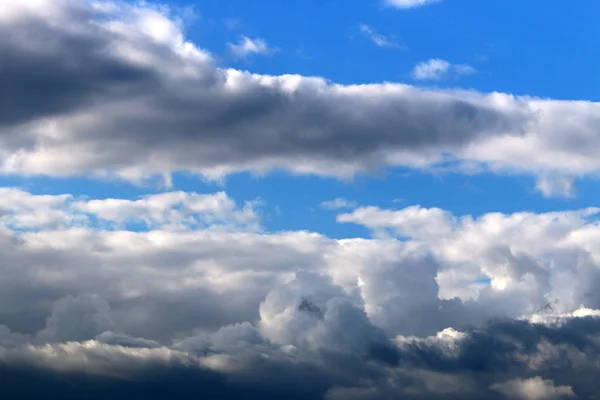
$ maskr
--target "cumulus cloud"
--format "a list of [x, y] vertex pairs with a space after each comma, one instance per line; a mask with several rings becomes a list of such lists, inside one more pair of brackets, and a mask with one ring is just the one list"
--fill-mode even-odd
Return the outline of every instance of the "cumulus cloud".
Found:
[[270, 76], [217, 67], [210, 54], [187, 41], [177, 18], [163, 8], [122, 3], [63, 0], [39, 0], [34, 8], [27, 2], [3, 2], [0, 6], [0, 51], [6, 55], [0, 80], [3, 90], [0, 118], [0, 170], [6, 174], [34, 174], [65, 176], [81, 174], [114, 175], [135, 181], [183, 170], [215, 178], [237, 171], [265, 172], [280, 168], [293, 173], [345, 177], [383, 167], [400, 166], [428, 170], [445, 168], [472, 173], [483, 170], [501, 173], [528, 173], [544, 179], [549, 176], [565, 179], [595, 174], [600, 167], [596, 154], [599, 108], [595, 102], [564, 101], [462, 91], [426, 90], [398, 83], [339, 85], [321, 78], [292, 75]]
[[[171, 376], [180, 376], [181, 396], [197, 393], [190, 382], [206, 379], [213, 396], [244, 388], [250, 393], [275, 393], [280, 397], [316, 398], [499, 399], [503, 396], [589, 397], [598, 390], [590, 376], [599, 373], [596, 360], [600, 353], [600, 300], [595, 289], [600, 281], [597, 208], [551, 213], [487, 214], [479, 217], [457, 216], [443, 210], [410, 206], [396, 211], [363, 206], [337, 217], [341, 223], [360, 223], [374, 231], [387, 230], [371, 239], [334, 239], [312, 232], [272, 232], [213, 229], [209, 222], [174, 230], [167, 224], [155, 223], [142, 230], [102, 225], [87, 208], [88, 222], [84, 226], [72, 219], [57, 229], [42, 222], [37, 229], [23, 229], [3, 220], [0, 232], [0, 248], [3, 259], [0, 286], [0, 371], [16, 381], [29, 379], [67, 393], [79, 390], [77, 385], [65, 389], [59, 382], [79, 382], [84, 371], [87, 384], [115, 393], [142, 390], [128, 385], [152, 383], [159, 394], [173, 383]], [[69, 195], [45, 196], [7, 188], [7, 192], [24, 199], [27, 206], [13, 213], [59, 207], [68, 215], [99, 199], [77, 199]], [[152, 196], [138, 200], [112, 199], [115, 204], [136, 204], [135, 213], [163, 216], [174, 207], [169, 195], [156, 202]], [[200, 195], [181, 193], [176, 196], [211, 212], [221, 210], [226, 194]], [[111, 215], [128, 215], [108, 207]]]
[[420, 62], [414, 67], [412, 73], [413, 78], [419, 80], [439, 80], [448, 77], [451, 72], [457, 75], [469, 75], [475, 73], [475, 69], [468, 65], [462, 64], [454, 65], [447, 61], [442, 59], [429, 59], [431, 60]]
[[11, 187], [0, 188], [0, 211], [5, 225], [19, 229], [56, 229], [77, 226], [88, 226], [100, 224], [109, 227], [125, 227], [134, 224], [140, 224], [147, 229], [159, 228], [174, 229], [191, 229], [201, 226], [224, 230], [228, 229], [257, 231], [261, 229], [256, 208], [261, 205], [259, 200], [245, 202], [242, 208], [223, 192], [211, 194], [202, 194], [178, 191], [166, 192], [144, 196], [138, 199], [116, 199], [112, 198], [96, 199], [75, 198], [70, 195], [33, 195], [19, 188]]
[[[448, 299], [455, 297], [463, 299], [478, 298], [480, 302], [500, 298], [506, 308], [510, 302], [517, 307], [529, 307], [532, 314], [559, 298], [558, 304], [554, 304], [554, 312], [571, 312], [581, 305], [591, 302], [598, 307], [592, 286], [582, 282], [578, 289], [568, 289], [569, 295], [564, 297], [568, 279], [577, 274], [596, 276], [595, 266], [598, 259], [595, 253], [597, 247], [589, 241], [598, 228], [598, 208], [589, 208], [576, 211], [547, 213], [540, 214], [525, 212], [511, 214], [489, 213], [476, 218], [469, 216], [456, 217], [447, 212], [436, 208], [426, 209], [416, 206], [410, 206], [401, 210], [384, 210], [374, 207], [361, 207], [349, 213], [338, 215], [338, 222], [362, 224], [376, 233], [383, 231], [389, 236], [426, 245], [441, 264], [435, 277], [440, 286], [439, 296]], [[520, 301], [513, 297], [518, 293], [530, 299], [518, 306]], [[522, 308], [519, 312], [507, 314], [515, 318], [526, 311]], [[531, 300], [538, 306], [524, 305]], [[565, 281], [557, 285], [558, 276]], [[542, 254], [553, 254], [550, 258]]]
[[46, 327], [38, 333], [38, 338], [44, 342], [81, 341], [92, 339], [97, 335], [112, 328], [113, 322], [110, 315], [110, 306], [105, 300], [96, 295], [85, 294], [77, 297], [67, 296], [57, 301], [54, 306], [51, 314], [46, 323]]

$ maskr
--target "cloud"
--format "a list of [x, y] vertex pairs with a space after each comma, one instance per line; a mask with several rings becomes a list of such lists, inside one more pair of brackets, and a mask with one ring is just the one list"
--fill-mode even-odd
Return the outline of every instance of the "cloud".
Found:
[[369, 40], [379, 47], [383, 47], [396, 48], [404, 49], [406, 47], [403, 44], [397, 41], [393, 38], [387, 37], [374, 31], [371, 27], [365, 24], [361, 24], [359, 27], [361, 33], [366, 36]]
[[112, 328], [113, 322], [110, 315], [110, 306], [105, 300], [96, 295], [85, 294], [79, 297], [67, 296], [57, 301], [54, 306], [51, 314], [46, 323], [46, 327], [38, 333], [38, 337], [42, 342], [81, 341], [92, 339], [97, 335]]
[[452, 229], [452, 219], [448, 212], [437, 208], [424, 209], [418, 206], [410, 206], [398, 211], [386, 210], [382, 210], [376, 207], [365, 207], [359, 208], [348, 214], [341, 214], [337, 216], [337, 221], [343, 223], [358, 223], [374, 230], [392, 228], [399, 234], [403, 236], [415, 237], [416, 238], [447, 235]]
[[149, 229], [160, 227], [168, 229], [187, 229], [209, 225], [212, 229], [261, 230], [256, 208], [261, 205], [259, 200], [246, 202], [242, 208], [223, 192], [211, 194], [201, 194], [190, 192], [175, 191], [143, 196], [138, 199], [77, 199], [70, 195], [33, 195], [19, 188], [3, 187], [0, 191], [0, 211], [6, 225], [19, 229], [59, 228], [69, 226], [91, 226], [95, 224], [101, 224], [107, 227], [121, 227], [137, 224]]
[[321, 207], [326, 209], [335, 210], [347, 208], [353, 208], [357, 207], [358, 203], [344, 198], [334, 198], [336, 199], [325, 201], [323, 201], [320, 205]]
[[[421, 338], [398, 337], [394, 344], [375, 349], [362, 359], [361, 350], [371, 336], [373, 327], [350, 331], [337, 324], [352, 322], [352, 326], [358, 322], [354, 313], [335, 312], [330, 322], [313, 322], [319, 333], [333, 334], [312, 336], [309, 332], [297, 332], [319, 340], [336, 340], [333, 352], [328, 348], [287, 345], [282, 346], [272, 342], [249, 324], [231, 325], [205, 337], [203, 347], [178, 344], [158, 347], [153, 343], [146, 347], [140, 346], [141, 341], [130, 346], [101, 343], [97, 341], [73, 342], [0, 349], [0, 369], [5, 377], [9, 377], [4, 388], [7, 393], [28, 393], [40, 390], [46, 393], [61, 393], [61, 398], [81, 398], [83, 389], [96, 393], [109, 393], [118, 397], [126, 393], [133, 398], [148, 398], [150, 392], [159, 398], [168, 391], [182, 396], [203, 395], [210, 398], [243, 391], [251, 398], [268, 398], [272, 396], [306, 399], [341, 399], [349, 397], [382, 399], [402, 397], [410, 400], [447, 399], [526, 399], [530, 400], [588, 398], [598, 391], [593, 376], [597, 373], [596, 358], [598, 354], [597, 337], [600, 327], [597, 319], [571, 320], [561, 326], [549, 326], [512, 321], [495, 321], [480, 329], [458, 332], [448, 329], [434, 336]], [[349, 343], [344, 335], [349, 333], [363, 339]], [[515, 374], [538, 374], [530, 378], [514, 378]], [[346, 347], [354, 342], [358, 347]], [[571, 382], [573, 386], [556, 382]]]
[[[224, 325], [256, 320], [261, 313], [259, 305], [275, 287], [303, 273], [315, 273], [333, 279], [322, 289], [365, 311], [370, 320], [388, 335], [430, 335], [449, 327], [459, 330], [498, 315], [542, 321], [555, 315], [574, 315], [583, 306], [591, 310], [600, 309], [600, 299], [594, 293], [599, 248], [595, 244], [598, 210], [594, 208], [545, 214], [521, 213], [507, 215], [492, 213], [477, 217], [455, 216], [445, 210], [412, 206], [399, 210], [385, 210], [364, 206], [337, 216], [338, 222], [362, 224], [376, 233], [375, 239], [334, 239], [312, 232], [267, 233], [240, 223], [222, 226], [230, 217], [220, 215], [226, 194], [202, 195], [175, 192], [178, 199], [189, 199], [188, 205], [174, 207], [169, 193], [144, 197], [140, 200], [111, 199], [109, 203], [96, 199], [62, 201], [73, 197], [36, 195], [21, 191], [21, 197], [45, 210], [49, 202], [69, 216], [86, 209], [86, 224], [77, 219], [57, 227], [47, 225], [43, 213], [25, 210], [30, 219], [40, 216], [41, 223], [29, 229], [14, 227], [11, 220], [3, 220], [0, 245], [6, 264], [0, 292], [0, 323], [21, 334], [33, 334], [45, 328], [61, 333], [61, 323], [48, 325], [47, 315], [60, 322], [61, 315], [73, 315], [101, 303], [78, 299], [85, 294], [96, 296], [110, 304], [110, 321], [100, 326], [105, 330], [156, 340], [181, 332], [216, 329]], [[326, 301], [299, 285], [287, 317], [298, 312], [303, 299], [327, 316]], [[201, 223], [179, 225], [187, 208], [194, 204], [214, 204], [206, 214], [200, 214]], [[153, 221], [142, 228], [126, 221], [146, 215]], [[224, 212], [236, 215], [236, 206], [226, 206]], [[297, 286], [283, 286], [286, 296]], [[169, 324], [154, 319], [158, 312]], [[125, 205], [117, 214], [114, 204]], [[104, 207], [86, 208], [90, 204], [100, 204]], [[191, 320], [188, 313], [202, 316]], [[273, 304], [287, 304], [281, 298]], [[101, 333], [94, 331], [86, 339]]]
[[572, 178], [594, 175], [600, 168], [600, 162], [592, 150], [597, 147], [598, 104], [592, 102], [548, 100], [497, 93], [488, 94], [453, 90], [427, 90], [396, 83], [340, 85], [321, 78], [295, 75], [268, 76], [215, 66], [211, 55], [187, 40], [176, 18], [163, 9], [119, 3], [64, 0], [39, 0], [35, 9], [22, 2], [4, 2], [0, 7], [0, 51], [6, 55], [1, 78], [5, 102], [0, 109], [0, 171], [5, 174], [68, 176], [86, 174], [93, 176], [116, 176], [138, 182], [153, 176], [168, 176], [175, 171], [187, 171], [216, 179], [238, 171], [268, 172], [279, 168], [292, 173], [349, 178], [358, 173], [398, 166], [430, 171], [442, 168], [471, 174], [478, 171]]
[[441, 0], [384, 0], [387, 5], [401, 9], [407, 9], [420, 7], [435, 3], [443, 1]]
[[[557, 279], [570, 279], [574, 274], [593, 275], [597, 257], [587, 242], [598, 228], [598, 208], [591, 208], [575, 211], [539, 214], [524, 212], [507, 215], [496, 213], [490, 213], [474, 218], [470, 216], [458, 217], [437, 208], [426, 209], [416, 206], [410, 206], [400, 210], [384, 210], [374, 207], [362, 207], [348, 213], [338, 215], [338, 221], [344, 223], [357, 223], [369, 228], [378, 236], [382, 231], [386, 236], [425, 246], [439, 264], [434, 278], [439, 286], [439, 297], [450, 300], [457, 297], [468, 303], [470, 298], [482, 302], [492, 301], [486, 307], [497, 307], [491, 304], [499, 300], [503, 305], [503, 314], [515, 318], [534, 313], [556, 300], [554, 312], [571, 312], [583, 304], [594, 303], [593, 309], [597, 307], [592, 287], [582, 282], [578, 290], [565, 281], [558, 285]], [[379, 288], [373, 291], [385, 297]], [[541, 254], [553, 254], [549, 259]], [[514, 296], [527, 296], [517, 300]], [[525, 311], [530, 306], [532, 311]]]
[[[3, 258], [0, 286], [0, 371], [14, 379], [6, 390], [16, 394], [18, 382], [35, 382], [49, 393], [54, 389], [80, 399], [83, 386], [116, 396], [126, 392], [141, 396], [142, 385], [151, 385], [158, 396], [177, 381], [181, 396], [203, 393], [213, 397], [241, 391], [258, 396], [341, 399], [346, 398], [469, 399], [534, 396], [540, 399], [575, 395], [586, 399], [596, 392], [597, 358], [600, 354], [600, 300], [595, 289], [600, 281], [597, 208], [551, 213], [486, 214], [479, 217], [456, 216], [445, 210], [409, 206], [395, 211], [363, 206], [338, 216], [339, 223], [358, 223], [386, 234], [370, 239], [334, 239], [312, 232], [268, 232], [245, 229], [243, 224], [222, 231], [218, 218], [172, 230], [189, 210], [209, 215], [234, 214], [238, 209], [225, 193], [203, 194], [176, 192], [145, 196], [135, 200], [79, 198], [69, 195], [39, 195], [7, 187], [4, 192], [21, 202], [10, 210], [14, 219], [26, 214], [35, 230], [12, 226], [14, 220], [1, 220], [0, 248]], [[48, 224], [44, 214], [56, 208], [68, 215], [84, 214], [88, 220], [63, 219], [59, 228]], [[122, 222], [143, 214], [152, 220], [143, 230]], [[122, 221], [120, 225], [106, 225], [102, 220]]]
[[208, 195], [175, 191], [146, 196], [136, 200], [112, 199], [95, 199], [87, 201], [77, 201], [70, 204], [73, 209], [93, 216], [101, 220], [112, 223], [121, 224], [136, 222], [144, 223], [147, 227], [168, 226], [175, 228], [184, 228], [201, 224], [208, 226], [225, 228], [232, 227], [239, 228], [244, 226], [251, 230], [259, 230], [260, 226], [255, 208], [258, 202], [248, 202], [241, 208], [223, 192]]
[[259, 38], [253, 39], [242, 35], [238, 43], [228, 43], [228, 46], [231, 52], [236, 56], [242, 58], [246, 58], [252, 55], [267, 54], [273, 51], [267, 44], [265, 40]]
[[576, 398], [575, 394], [570, 386], [555, 386], [553, 380], [544, 380], [538, 377], [527, 379], [515, 379], [494, 385], [491, 387], [504, 395], [509, 399], [522, 400], [547, 400], [571, 398]]
[[[12, 187], [0, 188], [0, 371], [7, 398], [230, 398], [468, 400], [591, 398], [598, 393], [600, 342], [600, 257], [598, 208], [542, 213], [455, 215], [447, 210], [412, 205], [399, 209], [383, 209], [336, 198], [322, 205], [339, 211], [336, 222], [359, 224], [371, 230], [373, 237], [335, 239], [313, 231], [267, 231], [260, 222], [259, 201], [238, 202], [224, 192], [200, 193], [173, 190], [132, 198], [93, 198], [69, 194], [43, 195]], [[400, 84], [340, 85], [314, 77], [261, 75], [216, 67], [210, 55], [186, 40], [177, 15], [165, 8], [109, 2], [69, 0], [0, 3], [0, 50], [5, 56], [0, 82], [8, 95], [0, 99], [0, 162], [4, 173], [116, 176], [136, 181], [183, 170], [215, 177], [241, 170], [262, 172], [280, 168], [293, 172], [343, 177], [384, 166], [404, 165], [425, 170], [446, 167], [461, 171], [486, 170], [535, 174], [540, 192], [551, 196], [571, 191], [573, 178], [597, 172], [597, 104], [457, 91], [431, 91]]]
[[458, 75], [467, 75], [475, 73], [475, 69], [471, 66], [462, 64], [458, 65], [453, 65], [446, 60], [438, 59], [430, 59], [430, 60], [418, 63], [414, 68], [412, 72], [413, 78], [419, 80], [439, 80], [447, 77], [452, 72]]
[[536, 187], [539, 192], [545, 197], [561, 197], [570, 198], [574, 197], [574, 180], [572, 177], [556, 176], [544, 176], [539, 178]]

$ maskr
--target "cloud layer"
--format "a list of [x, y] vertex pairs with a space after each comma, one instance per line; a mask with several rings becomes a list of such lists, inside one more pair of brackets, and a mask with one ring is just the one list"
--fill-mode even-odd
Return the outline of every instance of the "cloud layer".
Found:
[[[587, 398], [598, 390], [591, 376], [599, 371], [595, 360], [600, 352], [600, 300], [595, 289], [600, 281], [597, 209], [552, 213], [487, 214], [480, 217], [454, 216], [448, 211], [410, 206], [396, 211], [363, 206], [337, 216], [339, 223], [359, 223], [373, 230], [373, 239], [332, 239], [314, 232], [261, 232], [258, 216], [243, 210], [224, 194], [167, 193], [135, 200], [75, 199], [67, 195], [35, 195], [13, 187], [2, 189], [23, 206], [5, 211], [0, 237], [3, 258], [0, 291], [0, 364], [5, 373], [18, 379], [33, 379], [79, 397], [77, 384], [67, 389], [60, 385], [65, 379], [114, 393], [130, 390], [137, 394], [150, 381], [161, 394], [180, 375], [179, 388], [186, 395], [201, 393], [192, 382], [206, 380], [205, 390], [221, 394], [246, 390], [259, 396], [341, 399], [345, 398], [470, 399], [530, 399]], [[163, 223], [164, 215], [175, 221], [196, 217], [202, 224]], [[146, 225], [128, 225], [133, 217], [149, 221]], [[173, 197], [183, 204], [173, 210]]]
[[0, 7], [0, 51], [5, 55], [0, 79], [3, 90], [0, 110], [0, 170], [5, 173], [65, 176], [76, 174], [116, 175], [133, 180], [184, 170], [215, 177], [238, 171], [264, 172], [280, 168], [294, 173], [346, 177], [384, 167], [399, 166], [428, 170], [440, 168], [471, 173], [483, 170], [533, 174], [540, 179], [539, 189], [545, 194], [563, 194], [575, 177], [596, 174], [600, 166], [594, 150], [598, 145], [599, 105], [591, 102], [546, 100], [499, 93], [483, 94], [470, 91], [425, 90], [402, 84], [338, 85], [320, 78], [294, 75], [270, 76], [216, 67], [210, 54], [186, 40], [177, 18], [163, 9], [119, 3], [65, 0], [37, 0], [34, 7], [28, 2], [4, 2]]

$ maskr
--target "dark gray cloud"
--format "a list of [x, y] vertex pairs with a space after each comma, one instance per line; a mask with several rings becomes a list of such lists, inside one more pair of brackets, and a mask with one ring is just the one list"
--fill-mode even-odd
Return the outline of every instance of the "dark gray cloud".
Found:
[[110, 305], [103, 299], [96, 295], [91, 295], [85, 294], [78, 297], [67, 296], [57, 301], [54, 306], [50, 317], [47, 319], [45, 328], [39, 332], [38, 337], [41, 341], [46, 342], [81, 341], [90, 339], [99, 334], [112, 328], [114, 324], [110, 314]]
[[141, 365], [138, 372], [127, 378], [121, 378], [108, 375], [98, 375], [74, 371], [63, 372], [24, 363], [15, 364], [0, 362], [0, 373], [2, 377], [4, 395], [8, 398], [39, 399], [82, 399], [97, 400], [110, 398], [117, 399], [121, 398], [147, 400], [171, 398], [184, 399], [209, 399], [238, 398], [262, 400], [273, 399], [321, 399], [322, 389], [302, 387], [298, 385], [286, 388], [281, 385], [248, 384], [243, 382], [233, 382], [222, 374], [205, 369], [174, 363], [170, 365]]
[[[110, 41], [117, 38], [108, 36], [106, 31], [92, 24], [87, 24], [84, 29], [79, 29], [76, 34], [67, 27], [55, 25], [58, 21], [50, 19], [46, 21], [41, 18], [30, 18], [24, 16], [0, 25], [0, 34], [4, 38], [0, 43], [0, 53], [2, 57], [0, 64], [0, 85], [4, 89], [0, 101], [0, 125], [15, 125], [35, 119], [73, 111], [91, 106], [95, 100], [119, 91], [140, 88], [153, 82], [152, 71], [136, 66], [114, 57], [109, 57], [105, 52]], [[74, 2], [57, 1], [55, 5], [66, 21], [89, 21], [102, 16], [81, 4]], [[78, 23], [76, 28], [83, 28]]]
[[[110, 345], [97, 342], [69, 343], [32, 347], [0, 348], [0, 365], [5, 393], [31, 395], [38, 393], [41, 398], [97, 398], [100, 393], [120, 397], [128, 393], [135, 398], [159, 398], [167, 393], [187, 398], [203, 395], [207, 398], [219, 398], [245, 391], [250, 398], [271, 398], [275, 396], [303, 399], [341, 399], [348, 398], [387, 399], [398, 398], [427, 400], [432, 399], [558, 399], [569, 398], [592, 399], [600, 388], [594, 378], [598, 371], [600, 319], [590, 317], [570, 320], [558, 325], [547, 325], [509, 320], [492, 321], [484, 327], [467, 330], [452, 349], [441, 336], [411, 340], [385, 350], [379, 349], [380, 354], [395, 354], [393, 362], [377, 357], [365, 359], [348, 346], [342, 352], [325, 349], [317, 354], [299, 347], [295, 353], [264, 338], [258, 341], [251, 325], [234, 326], [205, 338], [205, 344], [213, 349], [208, 352], [197, 347], [186, 351], [157, 347], [155, 343], [132, 338]], [[247, 339], [249, 347], [239, 347]], [[23, 385], [28, 380], [35, 385]]]
[[[55, 303], [44, 327], [34, 336], [25, 336], [4, 327], [0, 330], [0, 368], [7, 379], [6, 393], [45, 398], [96, 398], [100, 395], [152, 399], [170, 394], [180, 398], [237, 396], [243, 391], [250, 398], [342, 399], [347, 398], [388, 399], [530, 399], [591, 398], [599, 390], [593, 376], [599, 372], [596, 360], [600, 352], [600, 321], [597, 317], [565, 318], [554, 323], [536, 324], [524, 320], [496, 319], [458, 332], [451, 329], [432, 336], [390, 336], [372, 323], [364, 309], [363, 301], [339, 287], [329, 277], [311, 272], [297, 273], [294, 280], [274, 286], [260, 304], [258, 320], [226, 325], [212, 332], [208, 330], [159, 341], [120, 332], [113, 319], [112, 305], [97, 295], [66, 296]], [[153, 315], [158, 322], [167, 323], [166, 313]], [[21, 388], [25, 380], [36, 385]], [[532, 390], [540, 396], [531, 397]]]
[[[180, 170], [190, 170], [214, 176], [241, 170], [263, 171], [280, 168], [296, 172], [343, 176], [391, 165], [427, 168], [445, 160], [450, 152], [460, 168], [480, 167], [533, 172], [541, 178], [540, 191], [555, 194], [556, 184], [567, 182], [572, 175], [593, 172], [598, 168], [588, 149], [594, 147], [600, 114], [597, 104], [516, 98], [510, 95], [452, 91], [428, 91], [401, 84], [382, 84], [347, 86], [333, 84], [319, 78], [290, 75], [268, 76], [215, 67], [209, 55], [185, 40], [183, 31], [164, 10], [121, 3], [63, 0], [43, 0], [34, 8], [16, 2], [1, 4], [0, 50], [2, 57], [0, 116], [1, 147], [4, 172], [58, 175], [85, 173], [115, 173], [133, 179]], [[570, 122], [559, 116], [569, 114], [579, 122], [575, 133]]]

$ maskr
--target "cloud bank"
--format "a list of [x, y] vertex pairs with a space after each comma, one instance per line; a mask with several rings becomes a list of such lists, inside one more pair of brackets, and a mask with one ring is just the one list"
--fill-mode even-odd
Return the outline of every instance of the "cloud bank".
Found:
[[598, 147], [599, 104], [585, 101], [563, 101], [514, 96], [509, 94], [450, 90], [428, 90], [397, 83], [339, 85], [321, 78], [292, 75], [270, 76], [217, 67], [210, 54], [187, 40], [178, 18], [164, 9], [110, 2], [63, 0], [40, 0], [32, 2], [4, 2], [0, 7], [0, 51], [4, 54], [0, 81], [3, 88], [0, 104], [0, 170], [5, 174], [65, 176], [84, 174], [117, 176], [136, 181], [160, 174], [167, 178], [173, 171], [187, 171], [215, 178], [239, 171], [267, 172], [278, 168], [297, 174], [313, 174], [346, 178], [381, 168], [404, 167], [426, 170], [440, 169], [471, 173], [484, 170], [505, 173], [532, 174], [540, 179], [539, 189], [548, 195], [560, 194], [571, 187], [563, 183], [582, 176], [596, 176], [600, 164], [593, 149]]
[[[66, 195], [36, 195], [17, 188], [3, 188], [23, 206], [9, 210], [5, 205], [0, 236], [2, 278], [0, 282], [0, 369], [11, 379], [8, 391], [35, 395], [40, 386], [19, 387], [19, 382], [31, 381], [72, 398], [98, 398], [86, 390], [117, 396], [130, 391], [135, 398], [158, 398], [171, 390], [184, 398], [203, 395], [209, 398], [243, 392], [259, 398], [343, 399], [347, 398], [468, 399], [533, 399], [588, 398], [596, 392], [597, 357], [600, 353], [600, 299], [595, 289], [600, 282], [600, 258], [598, 208], [554, 213], [487, 214], [477, 218], [413, 206], [391, 211], [365, 206], [337, 215], [338, 222], [361, 224], [374, 231], [373, 239], [335, 239], [307, 231], [264, 232], [251, 209], [244, 210], [225, 194], [165, 193], [136, 200], [76, 198]], [[203, 223], [163, 224], [165, 214], [175, 221], [194, 217]], [[143, 225], [129, 225], [132, 218], [150, 221]], [[183, 204], [173, 209], [173, 197]]]

